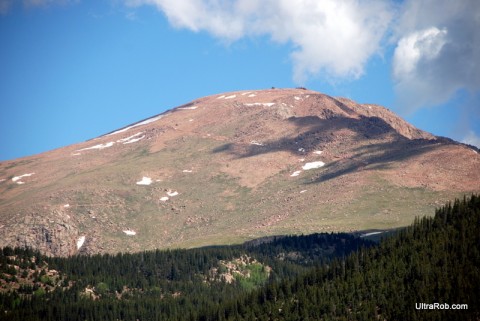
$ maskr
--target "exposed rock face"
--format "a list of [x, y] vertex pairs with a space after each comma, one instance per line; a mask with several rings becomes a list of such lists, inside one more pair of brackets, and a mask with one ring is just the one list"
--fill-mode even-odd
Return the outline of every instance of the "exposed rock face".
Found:
[[254, 91], [243, 91], [204, 97], [148, 119], [138, 122], [92, 140], [30, 157], [0, 163], [0, 246], [31, 246], [48, 254], [65, 256], [80, 253], [95, 253], [232, 243], [267, 235], [386, 228], [410, 224], [415, 216], [432, 214], [434, 207], [463, 193], [480, 192], [480, 157], [476, 148], [432, 135], [414, 127], [384, 107], [357, 103], [344, 98], [335, 98], [312, 91], [299, 89], [277, 89]]
[[51, 253], [56, 255], [65, 256], [72, 255], [75, 253], [75, 249], [72, 245], [74, 244], [74, 239], [67, 229], [57, 228], [50, 229], [44, 226], [36, 226], [29, 229], [26, 234], [17, 236], [17, 243], [27, 247], [37, 248], [38, 249], [45, 253]]
[[[44, 253], [65, 256], [74, 255], [78, 250], [75, 244], [78, 238], [78, 228], [75, 222], [65, 218], [64, 213], [57, 211], [53, 211], [47, 217], [41, 212], [34, 212], [25, 216], [23, 222], [19, 223], [16, 222], [8, 228], [2, 227], [3, 233], [1, 240], [10, 245], [35, 248], [40, 250]], [[12, 244], [12, 239], [15, 242]]]

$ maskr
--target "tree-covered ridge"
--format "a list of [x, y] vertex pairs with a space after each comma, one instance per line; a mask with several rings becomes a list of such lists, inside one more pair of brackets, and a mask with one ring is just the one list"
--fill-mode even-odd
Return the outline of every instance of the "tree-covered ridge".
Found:
[[[30, 257], [35, 257], [34, 261], [58, 272], [59, 278], [56, 287], [37, 294], [21, 293], [16, 289], [0, 295], [0, 319], [11, 320], [480, 320], [480, 232], [480, 196], [472, 196], [448, 204], [436, 212], [434, 217], [416, 219], [413, 224], [375, 246], [364, 240], [345, 234], [323, 234], [272, 238], [268, 242], [252, 243], [242, 246], [216, 247], [187, 250], [154, 251], [132, 254], [81, 256], [66, 258], [47, 258], [27, 250], [7, 248], [0, 252], [1, 272], [11, 278], [8, 272]], [[421, 304], [464, 304], [469, 308], [462, 310], [416, 309]], [[233, 277], [230, 283], [221, 275], [226, 273]]]
[[[417, 218], [412, 226], [385, 240], [377, 247], [357, 251], [344, 260], [339, 260], [293, 279], [267, 285], [255, 293], [236, 299], [212, 313], [206, 315], [205, 320], [398, 320], [480, 320], [480, 196], [473, 196], [468, 199], [458, 200], [436, 211], [434, 218]], [[422, 303], [432, 304], [437, 303], [449, 305], [450, 309], [417, 309], [416, 305]], [[464, 304], [469, 308], [461, 310], [452, 310], [454, 304]]]
[[[11, 279], [3, 284], [3, 293], [0, 297], [0, 311], [7, 311], [0, 319], [19, 320], [164, 320], [198, 319], [200, 313], [211, 311], [217, 306], [247, 294], [267, 283], [293, 278], [308, 271], [310, 266], [347, 254], [362, 247], [371, 246], [371, 242], [341, 233], [337, 234], [318, 234], [303, 236], [276, 237], [270, 244], [201, 248], [186, 250], [149, 251], [133, 254], [78, 256], [66, 258], [50, 258], [30, 250], [5, 248], [0, 252], [1, 262], [0, 271], [7, 270], [20, 274], [26, 262], [37, 270], [54, 270], [59, 276], [53, 287], [47, 287], [39, 293], [17, 291], [21, 284], [31, 284], [36, 287], [42, 287], [41, 280], [33, 279], [30, 272], [25, 278]], [[13, 278], [6, 271], [5, 278]]]

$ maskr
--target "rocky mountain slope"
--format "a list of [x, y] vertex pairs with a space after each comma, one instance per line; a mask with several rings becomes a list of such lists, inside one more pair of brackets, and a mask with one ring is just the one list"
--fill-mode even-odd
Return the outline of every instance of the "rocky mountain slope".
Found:
[[467, 193], [480, 191], [480, 156], [476, 148], [435, 136], [415, 128], [384, 107], [356, 103], [348, 99], [332, 97], [305, 89], [274, 89], [266, 90], [233, 92], [201, 98], [153, 117], [86, 142], [29, 157], [0, 163], [0, 246], [29, 246], [51, 255], [72, 255], [78, 253], [96, 253], [234, 243], [267, 235], [391, 228], [410, 224], [416, 215], [432, 213], [431, 209], [449, 199]]

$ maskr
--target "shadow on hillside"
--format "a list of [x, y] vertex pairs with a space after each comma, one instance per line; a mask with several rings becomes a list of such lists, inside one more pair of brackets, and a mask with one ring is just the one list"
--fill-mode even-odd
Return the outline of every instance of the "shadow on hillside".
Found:
[[400, 162], [417, 156], [432, 150], [438, 147], [435, 141], [423, 139], [410, 140], [406, 138], [402, 137], [399, 141], [395, 141], [383, 143], [378, 143], [354, 149], [357, 153], [353, 153], [351, 157], [337, 160], [326, 165], [320, 173], [313, 179], [311, 183], [326, 181], [351, 173], [364, 170], [380, 170], [390, 168], [393, 162]]
[[[401, 135], [380, 117], [367, 117], [363, 116], [358, 119], [334, 116], [323, 119], [316, 116], [308, 116], [306, 117], [292, 117], [286, 120], [292, 123], [297, 127], [298, 135], [262, 142], [263, 146], [253, 144], [229, 143], [215, 148], [212, 153], [228, 153], [238, 158], [244, 158], [281, 151], [287, 151], [300, 157], [305, 156], [316, 150], [323, 150], [328, 146], [327, 150], [333, 155], [333, 161], [329, 161], [312, 182], [313, 183], [329, 180], [350, 173], [361, 170], [387, 169], [391, 162], [402, 161], [430, 151], [438, 147], [438, 142], [450, 144], [455, 142], [448, 139], [429, 140], [425, 139], [409, 139]], [[317, 158], [322, 161], [322, 155]]]

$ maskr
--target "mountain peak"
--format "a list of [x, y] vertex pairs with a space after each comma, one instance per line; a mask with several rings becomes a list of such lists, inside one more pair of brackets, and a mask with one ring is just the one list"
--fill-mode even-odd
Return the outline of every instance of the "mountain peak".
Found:
[[31, 246], [48, 254], [63, 255], [141, 250], [170, 247], [184, 247], [232, 243], [268, 235], [399, 227], [409, 224], [414, 215], [429, 214], [431, 206], [464, 193], [480, 191], [480, 155], [466, 145], [431, 135], [412, 126], [386, 108], [377, 105], [360, 104], [345, 98], [336, 98], [306, 89], [269, 89], [231, 92], [204, 97], [82, 143], [69, 146], [34, 156], [0, 163], [0, 245]]

